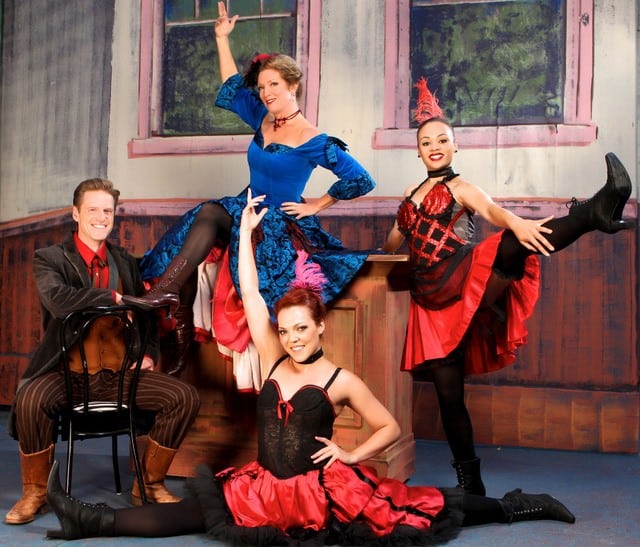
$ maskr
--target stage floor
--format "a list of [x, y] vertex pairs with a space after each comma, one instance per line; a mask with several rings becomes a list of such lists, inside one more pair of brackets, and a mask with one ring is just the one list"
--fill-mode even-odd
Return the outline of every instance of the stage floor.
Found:
[[[501, 497], [505, 492], [517, 487], [532, 493], [547, 492], [558, 498], [574, 512], [577, 520], [574, 525], [548, 521], [519, 523], [511, 525], [489, 525], [464, 529], [452, 545], [467, 546], [517, 547], [521, 546], [586, 547], [606, 545], [626, 546], [640, 545], [640, 456], [486, 446], [480, 446], [478, 452], [482, 460], [484, 481], [490, 496]], [[45, 539], [46, 529], [57, 528], [57, 518], [51, 513], [40, 516], [33, 522], [22, 526], [4, 525], [4, 515], [20, 496], [20, 476], [17, 443], [6, 434], [7, 410], [0, 410], [0, 510], [2, 517], [0, 528], [0, 546], [58, 545], [89, 546], [108, 545], [190, 546], [195, 545], [222, 546], [221, 542], [212, 542], [203, 535], [193, 535], [170, 538], [111, 538], [78, 540], [69, 542]], [[128, 493], [133, 476], [127, 472], [128, 452], [123, 438], [121, 448], [124, 487], [128, 490], [119, 497], [114, 491], [109, 441], [85, 441], [77, 444], [73, 494], [81, 499], [94, 502], [103, 501], [115, 507], [128, 507]], [[416, 444], [416, 470], [408, 484], [429, 484], [452, 487], [455, 483], [455, 474], [449, 464], [450, 456], [446, 443], [418, 440]], [[178, 495], [185, 494], [183, 479], [168, 479], [167, 486]], [[62, 462], [66, 456], [66, 444], [61, 444], [57, 456]]]

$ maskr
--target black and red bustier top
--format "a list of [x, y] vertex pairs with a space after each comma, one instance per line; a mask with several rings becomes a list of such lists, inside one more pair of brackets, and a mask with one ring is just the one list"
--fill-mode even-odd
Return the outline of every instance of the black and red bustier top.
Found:
[[450, 178], [446, 177], [430, 190], [419, 205], [413, 202], [412, 197], [421, 185], [402, 201], [397, 216], [398, 228], [405, 237], [410, 253], [411, 277], [411, 295], [417, 303], [429, 309], [440, 309], [449, 305], [459, 298], [462, 284], [469, 266], [468, 255], [474, 245], [469, 241], [474, 235], [474, 226], [471, 212], [457, 203], [446, 183]]
[[[278, 383], [270, 377], [266, 380], [258, 397], [257, 404], [258, 450], [258, 463], [278, 478], [284, 479], [323, 467], [324, 463], [314, 464], [310, 456], [325, 446], [314, 438], [317, 436], [332, 438], [335, 412], [327, 391], [341, 369], [338, 368], [324, 387], [311, 385], [301, 387], [289, 400], [283, 400]], [[272, 372], [282, 359], [273, 367]]]

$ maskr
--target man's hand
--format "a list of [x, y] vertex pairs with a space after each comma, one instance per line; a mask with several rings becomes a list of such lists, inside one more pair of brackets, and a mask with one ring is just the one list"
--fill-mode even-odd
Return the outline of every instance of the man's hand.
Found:
[[[151, 357], [147, 356], [146, 355], [143, 359], [141, 366], [141, 370], [147, 370], [151, 371], [155, 370], [155, 365], [154, 361]], [[135, 368], [135, 364], [134, 364], [129, 368], [133, 369]]]

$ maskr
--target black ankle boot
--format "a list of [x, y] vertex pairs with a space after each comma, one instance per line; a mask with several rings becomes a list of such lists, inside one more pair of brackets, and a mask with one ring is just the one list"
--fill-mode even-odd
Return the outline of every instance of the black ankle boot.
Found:
[[615, 154], [609, 152], [605, 157], [607, 168], [607, 180], [603, 187], [591, 198], [585, 201], [578, 201], [575, 197], [571, 201], [569, 216], [582, 215], [589, 230], [599, 230], [606, 233], [614, 233], [620, 230], [634, 228], [635, 222], [622, 220], [622, 212], [632, 190], [631, 180], [625, 168]]
[[80, 501], [65, 493], [59, 478], [59, 462], [54, 461], [49, 475], [46, 494], [49, 507], [55, 512], [61, 525], [62, 530], [48, 530], [46, 534], [48, 538], [71, 539], [90, 537], [112, 537], [114, 533], [115, 510], [104, 504], [89, 504]]
[[481, 459], [476, 457], [470, 460], [464, 461], [455, 461], [451, 462], [452, 467], [455, 469], [458, 481], [458, 487], [462, 488], [469, 493], [483, 496], [487, 494], [481, 477], [480, 468]]
[[504, 522], [508, 523], [531, 520], [553, 520], [570, 523], [575, 523], [575, 516], [560, 502], [548, 494], [531, 494], [523, 493], [521, 489], [516, 489], [505, 494], [502, 499], [498, 500], [504, 512], [505, 518]]

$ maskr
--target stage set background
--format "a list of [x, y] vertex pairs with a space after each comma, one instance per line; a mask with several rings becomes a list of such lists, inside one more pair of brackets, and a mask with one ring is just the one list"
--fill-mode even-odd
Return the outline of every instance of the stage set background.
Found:
[[[247, 185], [246, 136], [169, 135], [168, 123], [156, 117], [160, 85], [157, 56], [163, 37], [156, 31], [163, 16], [161, 0], [63, 0], [4, 1], [2, 15], [2, 99], [0, 125], [0, 405], [9, 405], [19, 378], [40, 336], [39, 309], [30, 267], [34, 249], [60, 240], [72, 226], [68, 204], [74, 187], [85, 177], [110, 177], [123, 192], [114, 239], [138, 256], [151, 246], [176, 217], [201, 199], [235, 194]], [[639, 420], [637, 324], [637, 229], [611, 237], [596, 232], [543, 263], [541, 301], [530, 323], [530, 340], [510, 369], [469, 380], [468, 399], [479, 443], [637, 453]], [[531, 218], [566, 214], [565, 202], [573, 196], [588, 197], [605, 181], [604, 154], [614, 150], [627, 166], [635, 186], [637, 170], [637, 6], [632, 0], [575, 1], [540, 3], [552, 10], [562, 9], [568, 23], [566, 29], [549, 22], [570, 60], [562, 77], [564, 102], [551, 96], [544, 120], [537, 114], [530, 124], [502, 125], [508, 117], [497, 100], [495, 119], [487, 129], [468, 125], [458, 131], [461, 151], [456, 158], [456, 169], [515, 212]], [[305, 93], [306, 115], [328, 133], [346, 141], [355, 157], [369, 169], [379, 185], [368, 197], [323, 211], [323, 225], [353, 248], [377, 248], [392, 223], [403, 188], [426, 175], [415, 150], [415, 133], [408, 121], [412, 107], [410, 84], [418, 75], [407, 69], [420, 37], [407, 38], [409, 17], [426, 4], [441, 4], [453, 14], [465, 2], [411, 2], [404, 0], [299, 0], [293, 3], [302, 15], [286, 40], [271, 42], [262, 50], [270, 51], [296, 43], [309, 77]], [[208, 422], [217, 429], [243, 401], [233, 390], [228, 366], [208, 347], [184, 377], [201, 384], [207, 395]], [[412, 399], [406, 401], [415, 438], [443, 439], [431, 383], [414, 382]], [[506, 51], [500, 73], [503, 79], [510, 55], [541, 55], [537, 50], [515, 53], [513, 43], [503, 45], [496, 29], [476, 55], [497, 60]], [[329, 173], [315, 173], [305, 195], [319, 197], [333, 181]], [[469, 113], [437, 92], [450, 117], [469, 117]], [[624, 216], [637, 219], [636, 188]], [[438, 90], [455, 90], [442, 73], [437, 75]], [[474, 58], [471, 54], [453, 67], [473, 70]], [[442, 55], [442, 43], [430, 43], [434, 56]], [[479, 235], [487, 235], [492, 229], [480, 221]], [[565, 124], [556, 120], [560, 104]]]

